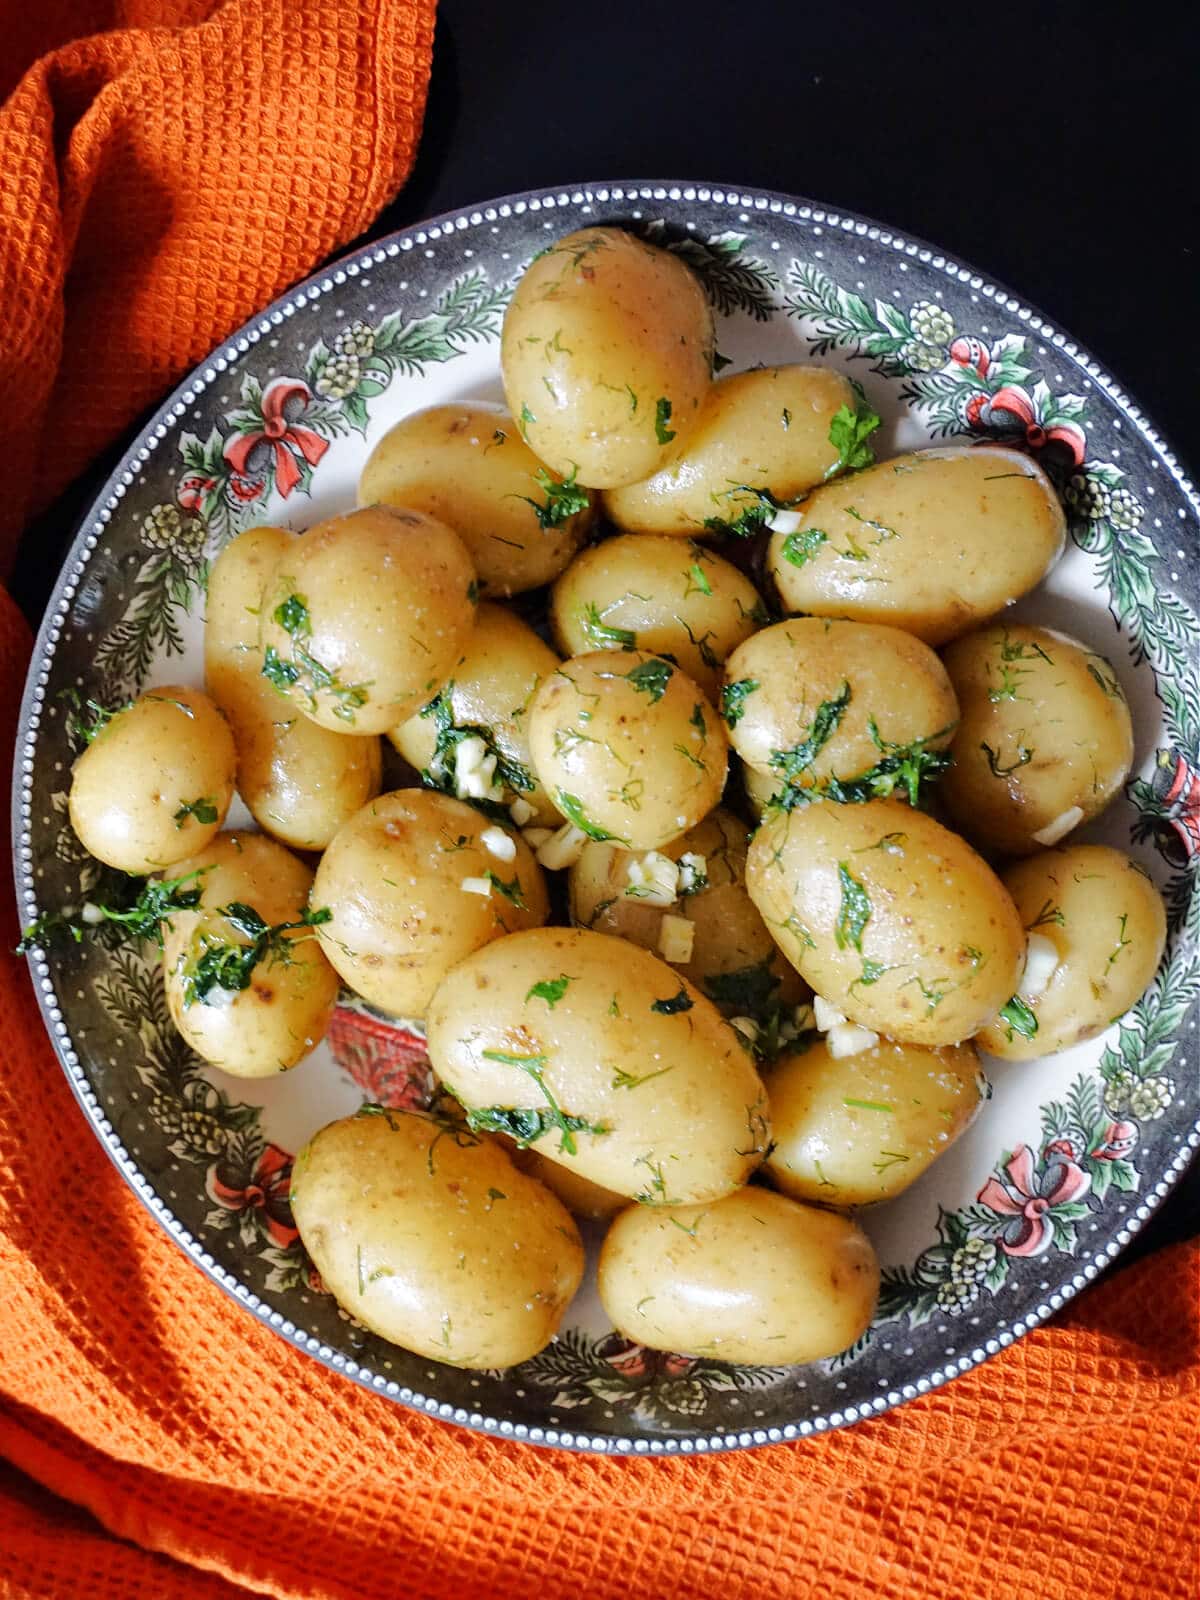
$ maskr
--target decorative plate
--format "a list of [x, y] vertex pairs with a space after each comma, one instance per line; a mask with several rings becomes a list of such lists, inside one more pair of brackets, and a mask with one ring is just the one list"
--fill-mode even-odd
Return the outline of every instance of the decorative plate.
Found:
[[292, 1153], [315, 1128], [370, 1098], [399, 1105], [420, 1096], [429, 1082], [421, 1037], [347, 1002], [324, 1046], [289, 1075], [258, 1085], [202, 1067], [170, 1026], [155, 962], [136, 949], [74, 948], [31, 963], [43, 1013], [68, 1078], [95, 1132], [138, 1195], [191, 1259], [279, 1335], [366, 1387], [447, 1420], [528, 1441], [606, 1452], [693, 1453], [766, 1443], [851, 1423], [939, 1385], [1016, 1340], [1096, 1276], [1140, 1228], [1199, 1144], [1195, 1001], [1200, 988], [1200, 768], [1200, 561], [1196, 500], [1175, 459], [1141, 413], [1087, 354], [1003, 289], [932, 249], [863, 220], [774, 195], [689, 185], [618, 184], [507, 199], [397, 235], [325, 270], [246, 325], [175, 391], [130, 450], [79, 530], [42, 627], [24, 701], [14, 787], [17, 885], [24, 916], [85, 898], [92, 870], [65, 819], [67, 777], [74, 754], [63, 691], [113, 704], [154, 680], [202, 680], [201, 627], [207, 561], [235, 533], [263, 519], [300, 528], [353, 504], [357, 472], [374, 440], [410, 410], [467, 397], [501, 398], [497, 349], [503, 312], [521, 267], [552, 238], [589, 222], [619, 222], [676, 251], [700, 274], [719, 314], [719, 347], [735, 363], [819, 360], [854, 374], [884, 418], [880, 455], [947, 437], [1000, 440], [1035, 453], [1064, 495], [1073, 543], [1062, 563], [1014, 615], [1061, 626], [1116, 662], [1134, 711], [1138, 754], [1126, 795], [1088, 835], [1131, 849], [1163, 888], [1172, 932], [1162, 967], [1144, 999], [1103, 1038], [1032, 1066], [992, 1064], [993, 1098], [968, 1134], [901, 1199], [863, 1217], [886, 1267], [877, 1320], [845, 1356], [800, 1368], [742, 1368], [644, 1350], [615, 1335], [585, 1291], [552, 1346], [513, 1371], [469, 1374], [385, 1344], [335, 1305], [302, 1252], [288, 1204]]

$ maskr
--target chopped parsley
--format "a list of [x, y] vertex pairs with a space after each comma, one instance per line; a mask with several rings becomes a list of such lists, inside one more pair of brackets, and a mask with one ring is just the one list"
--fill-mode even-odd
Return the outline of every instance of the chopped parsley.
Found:
[[830, 778], [821, 788], [828, 797], [840, 803], [862, 803], [873, 798], [890, 798], [898, 788], [903, 791], [910, 805], [916, 808], [920, 802], [922, 785], [932, 781], [950, 766], [952, 758], [948, 751], [927, 748], [933, 741], [944, 737], [951, 730], [945, 727], [926, 737], [902, 746], [883, 739], [873, 717], [869, 719], [869, 730], [874, 743], [884, 757], [866, 772], [853, 779]]
[[153, 940], [161, 947], [163, 940], [163, 927], [175, 912], [194, 909], [199, 903], [202, 890], [198, 879], [211, 868], [205, 867], [173, 879], [147, 880], [119, 874], [112, 885], [112, 901], [97, 899], [86, 902], [80, 915], [46, 912], [25, 928], [15, 952], [20, 954], [35, 948], [46, 948], [56, 935], [67, 934], [77, 943], [103, 929], [115, 931], [119, 939]]
[[185, 1009], [196, 1003], [214, 1004], [211, 997], [217, 989], [229, 994], [249, 988], [255, 967], [264, 961], [290, 963], [290, 941], [285, 936], [290, 932], [310, 929], [330, 921], [333, 915], [329, 908], [305, 909], [298, 920], [269, 925], [254, 908], [241, 902], [232, 902], [217, 909], [216, 914], [248, 942], [243, 943], [221, 935], [209, 926], [201, 927], [197, 932], [198, 953], [188, 957], [182, 972], [182, 996]]
[[848, 405], [843, 405], [833, 417], [828, 434], [829, 441], [839, 452], [838, 459], [826, 471], [823, 477], [827, 480], [842, 472], [855, 472], [873, 464], [876, 457], [868, 437], [880, 427], [881, 418], [871, 407], [861, 387], [851, 379], [856, 395], [856, 403], [853, 409]]
[[665, 1015], [673, 1015], [685, 1012], [693, 1008], [694, 1003], [687, 993], [686, 989], [681, 986], [677, 994], [671, 998], [654, 1000], [649, 1008], [652, 1012]]
[[555, 791], [554, 803], [564, 817], [591, 839], [598, 842], [612, 841], [627, 844], [628, 840], [609, 832], [588, 818], [578, 797], [559, 789]]
[[[457, 747], [466, 739], [477, 738], [486, 746], [488, 754], [495, 757], [494, 779], [499, 785], [517, 793], [530, 793], [536, 786], [532, 774], [524, 764], [506, 755], [497, 744], [493, 729], [482, 724], [455, 724], [452, 702], [454, 683], [452, 679], [418, 714], [424, 719], [433, 719], [436, 735], [435, 744], [428, 767], [421, 771], [423, 783], [451, 795], [457, 795], [456, 773]], [[478, 809], [507, 823], [511, 820], [504, 806], [484, 799], [467, 799]]]
[[525, 997], [526, 1002], [535, 998], [542, 999], [551, 1010], [562, 1000], [569, 985], [574, 979], [564, 974], [553, 980], [544, 980], [534, 984], [527, 993]]
[[820, 704], [815, 714], [807, 736], [797, 745], [786, 751], [772, 751], [769, 765], [782, 776], [787, 784], [794, 784], [801, 776], [809, 771], [815, 758], [836, 731], [852, 697], [849, 682], [844, 681], [836, 697]]
[[720, 499], [730, 499], [735, 495], [753, 496], [751, 504], [746, 505], [731, 518], [712, 516], [704, 519], [703, 527], [708, 531], [739, 537], [749, 537], [758, 533], [776, 511], [788, 509], [793, 505], [793, 501], [779, 499], [768, 489], [735, 483], [731, 488], [713, 499], [719, 503]]
[[519, 876], [515, 875], [511, 881], [505, 882], [493, 871], [489, 869], [483, 875], [500, 895], [506, 899], [518, 909], [523, 910], [528, 909], [522, 895]]
[[575, 1133], [605, 1134], [610, 1131], [606, 1125], [590, 1123], [584, 1118], [545, 1108], [468, 1108], [466, 1113], [468, 1126], [475, 1132], [495, 1132], [507, 1134], [522, 1148], [555, 1130], [560, 1134], [560, 1151], [574, 1155], [577, 1151]]
[[757, 1018], [763, 1014], [771, 1003], [774, 992], [780, 985], [781, 979], [771, 971], [769, 963], [766, 961], [725, 973], [708, 975], [702, 979], [701, 986], [710, 999], [720, 1006], [728, 1006], [738, 1014]]
[[1011, 1042], [1015, 1033], [1028, 1040], [1034, 1038], [1038, 1031], [1038, 1020], [1030, 1008], [1019, 996], [1015, 996], [998, 1012], [998, 1017], [1005, 1025], [1006, 1038]]
[[89, 746], [112, 720], [131, 707], [134, 702], [129, 700], [112, 708], [105, 707], [94, 699], [81, 700], [77, 690], [71, 687], [62, 691], [59, 697], [65, 701], [70, 708], [66, 720], [69, 732]]
[[689, 586], [685, 592], [685, 598], [692, 593], [693, 587], [705, 596], [711, 596], [713, 591], [708, 578], [699, 563], [693, 563], [689, 570]]
[[523, 404], [518, 421], [519, 428], [523, 437], [527, 437], [527, 431], [529, 424], [536, 423], [537, 418], [531, 411], [527, 404]]
[[590, 504], [590, 493], [576, 482], [578, 467], [574, 465], [569, 475], [560, 481], [543, 468], [536, 469], [535, 478], [546, 497], [543, 502], [527, 496], [517, 496], [531, 506], [541, 529], [548, 530], [559, 525], [573, 516], [587, 510]]
[[637, 665], [627, 673], [621, 675], [630, 682], [637, 691], [647, 694], [652, 705], [661, 700], [674, 670], [670, 664], [658, 657], [654, 657]]
[[297, 685], [308, 699], [311, 709], [317, 709], [320, 694], [327, 693], [333, 699], [332, 714], [341, 721], [354, 724], [358, 710], [367, 703], [370, 683], [345, 684], [302, 643], [312, 635], [311, 617], [305, 598], [293, 593], [276, 606], [272, 614], [274, 621], [292, 638], [292, 660], [285, 660], [272, 645], [266, 647], [261, 672], [279, 691], [286, 694]]
[[838, 862], [838, 874], [841, 891], [841, 901], [835, 924], [835, 941], [838, 949], [853, 947], [861, 956], [863, 932], [872, 914], [871, 901], [864, 887], [852, 874], [845, 862]]
[[214, 800], [210, 796], [184, 802], [173, 816], [177, 829], [182, 829], [189, 817], [193, 818], [198, 824], [207, 825], [218, 822], [219, 813]]
[[634, 631], [609, 625], [603, 620], [603, 616], [595, 602], [588, 602], [583, 608], [579, 620], [585, 637], [590, 644], [598, 648], [635, 649], [638, 637]]
[[672, 404], [670, 400], [661, 396], [656, 402], [655, 419], [655, 429], [656, 437], [660, 445], [665, 445], [671, 442], [676, 436], [676, 432], [668, 427], [672, 414]]
[[795, 567], [801, 567], [815, 557], [827, 540], [828, 536], [822, 529], [811, 527], [807, 529], [794, 531], [785, 536], [781, 551], [783, 558]]
[[745, 702], [748, 696], [762, 686], [759, 680], [745, 678], [725, 685], [722, 690], [720, 710], [729, 728], [735, 727], [745, 713]]

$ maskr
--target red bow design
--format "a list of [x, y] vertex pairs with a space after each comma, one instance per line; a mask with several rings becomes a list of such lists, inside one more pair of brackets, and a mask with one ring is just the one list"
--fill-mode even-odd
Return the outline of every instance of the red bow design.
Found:
[[208, 1169], [205, 1186], [209, 1197], [224, 1208], [238, 1212], [257, 1211], [267, 1233], [274, 1244], [287, 1250], [298, 1238], [290, 1207], [292, 1155], [273, 1144], [267, 1144], [260, 1154], [252, 1171], [231, 1171], [218, 1162]]
[[297, 461], [297, 455], [310, 466], [315, 466], [327, 450], [329, 443], [311, 429], [298, 425], [296, 420], [310, 401], [311, 393], [306, 384], [295, 379], [281, 378], [273, 381], [264, 389], [261, 400], [262, 430], [241, 435], [226, 442], [223, 454], [237, 475], [251, 478], [261, 475], [263, 467], [251, 468], [251, 458], [264, 446], [274, 454], [275, 482], [281, 497], [287, 498], [302, 480], [302, 471]]
[[1080, 1200], [1091, 1187], [1091, 1177], [1076, 1164], [1074, 1148], [1066, 1141], [1057, 1141], [1047, 1147], [1045, 1165], [1040, 1173], [1035, 1170], [1033, 1152], [1025, 1145], [1018, 1145], [1004, 1168], [1008, 1184], [991, 1177], [978, 1193], [978, 1201], [1006, 1219], [999, 1241], [1002, 1249], [1009, 1255], [1021, 1257], [1039, 1256], [1051, 1247], [1053, 1232], [1049, 1215], [1056, 1206]]

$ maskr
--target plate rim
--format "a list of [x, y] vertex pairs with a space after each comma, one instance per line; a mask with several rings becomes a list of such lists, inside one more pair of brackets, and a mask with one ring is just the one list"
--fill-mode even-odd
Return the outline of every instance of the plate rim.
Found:
[[[14, 888], [21, 922], [37, 907], [30, 846], [33, 756], [51, 660], [85, 566], [136, 475], [198, 396], [216, 384], [234, 363], [284, 318], [370, 268], [437, 240], [528, 213], [632, 202], [697, 202], [794, 223], [816, 223], [836, 234], [861, 237], [966, 285], [1022, 322], [1086, 373], [1127, 419], [1160, 461], [1199, 521], [1197, 490], [1170, 442], [1103, 364], [1035, 306], [971, 264], [917, 236], [860, 213], [768, 189], [700, 180], [612, 179], [518, 191], [449, 210], [347, 250], [296, 283], [226, 336], [174, 386], [129, 444], [79, 520], [38, 627], [20, 705], [11, 794]], [[40, 1015], [67, 1081], [93, 1134], [132, 1191], [173, 1243], [229, 1297], [299, 1352], [369, 1391], [412, 1410], [485, 1435], [593, 1455], [676, 1457], [755, 1448], [823, 1433], [876, 1416], [976, 1368], [1046, 1321], [1117, 1260], [1162, 1204], [1200, 1150], [1200, 1116], [1134, 1211], [1090, 1257], [1074, 1258], [1075, 1272], [1022, 1317], [1004, 1323], [985, 1343], [912, 1382], [862, 1404], [788, 1424], [685, 1437], [637, 1435], [534, 1425], [467, 1411], [386, 1378], [301, 1330], [217, 1262], [162, 1200], [112, 1127], [84, 1071], [57, 1001], [45, 953], [34, 950], [27, 959]]]

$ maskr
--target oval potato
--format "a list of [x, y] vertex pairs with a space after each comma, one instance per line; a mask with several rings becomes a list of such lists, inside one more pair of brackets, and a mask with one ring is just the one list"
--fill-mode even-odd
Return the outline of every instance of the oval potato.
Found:
[[893, 625], [937, 646], [995, 614], [1036, 585], [1058, 557], [1065, 543], [1065, 518], [1052, 486], [1040, 468], [1026, 456], [997, 446], [935, 448], [884, 462], [819, 488], [796, 509], [802, 525], [794, 532], [772, 534], [768, 563], [785, 610]]
[[626, 942], [580, 929], [547, 928], [513, 935], [465, 959], [444, 979], [429, 1009], [426, 1040], [434, 1070], [479, 1127], [508, 1133], [597, 1184], [650, 1205], [715, 1198], [743, 1184], [769, 1144], [761, 1081], [738, 1038], [713, 1005], [663, 962]]
[[591, 1181], [573, 1169], [550, 1159], [536, 1149], [516, 1147], [512, 1157], [515, 1165], [549, 1189], [576, 1216], [595, 1222], [606, 1221], [629, 1204], [628, 1198]]
[[296, 1156], [290, 1200], [301, 1239], [328, 1289], [343, 1308], [380, 1337], [427, 1358], [466, 1368], [505, 1368], [532, 1357], [552, 1339], [582, 1278], [583, 1251], [576, 1224], [561, 1203], [539, 1183], [519, 1172], [495, 1141], [476, 1139], [457, 1123], [421, 1112], [370, 1109], [322, 1128]]
[[631, 1207], [615, 1219], [600, 1253], [597, 1278], [601, 1303], [618, 1330], [638, 1345], [739, 1363], [785, 1365], [809, 1362], [835, 1355], [855, 1342], [871, 1323], [878, 1292], [881, 1269], [866, 1234], [850, 1219], [753, 1186], [710, 1204], [652, 1210]]
[[874, 800], [854, 806], [819, 800], [790, 811], [769, 811], [751, 842], [747, 863], [747, 889], [784, 953], [817, 992], [858, 1024], [906, 1043], [940, 1046], [958, 1043], [976, 1033], [1015, 992], [1024, 957], [1024, 931], [1011, 898], [990, 868], [962, 839], [924, 814], [894, 800]]

